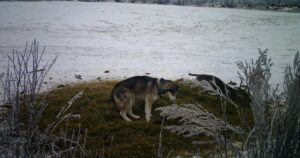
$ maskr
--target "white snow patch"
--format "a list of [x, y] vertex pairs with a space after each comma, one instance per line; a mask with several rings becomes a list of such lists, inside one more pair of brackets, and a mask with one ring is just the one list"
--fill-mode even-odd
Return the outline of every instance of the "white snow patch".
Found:
[[[173, 79], [184, 77], [188, 77], [188, 72], [197, 73], [205, 73], [215, 75], [226, 81], [232, 80], [237, 82], [237, 69], [235, 62], [239, 60], [247, 60], [258, 57], [258, 48], [268, 48], [274, 63], [272, 83], [277, 83], [283, 80], [283, 67], [292, 61], [294, 54], [300, 50], [300, 13], [290, 13], [234, 9], [212, 8], [189, 7], [162, 5], [136, 4], [68, 2], [0, 2], [0, 72], [5, 72], [6, 66], [7, 54], [11, 53], [12, 48], [23, 48], [27, 42], [37, 38], [42, 45], [46, 45], [46, 58], [51, 59], [58, 53], [59, 57], [49, 76], [53, 78], [49, 83], [58, 84], [76, 81], [74, 74], [80, 74], [85, 81], [95, 79], [99, 77], [112, 79], [120, 79], [136, 75], [144, 75], [147, 71], [152, 76]], [[103, 72], [109, 70], [108, 75]]]

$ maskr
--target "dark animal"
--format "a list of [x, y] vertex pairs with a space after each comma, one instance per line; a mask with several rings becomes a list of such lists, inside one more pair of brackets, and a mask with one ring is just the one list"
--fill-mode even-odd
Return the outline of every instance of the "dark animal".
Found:
[[220, 89], [223, 94], [227, 96], [233, 101], [236, 103], [242, 103], [246, 106], [248, 106], [250, 104], [251, 100], [251, 96], [246, 90], [241, 88], [242, 87], [235, 89], [228, 85], [216, 76], [205, 74], [193, 74], [189, 73], [190, 76], [196, 76], [196, 79], [201, 82], [202, 81], [208, 81], [214, 89], [217, 89], [217, 87], [213, 84], [212, 83], [214, 79], [215, 83]]
[[[189, 73], [190, 76], [196, 76], [196, 79], [201, 82], [202, 81], [208, 81], [214, 89], [218, 89], [217, 88], [213, 83], [212, 85], [213, 80], [215, 81], [216, 85], [220, 88], [221, 92], [225, 95], [231, 96], [236, 94], [237, 90], [231, 87], [222, 81], [222, 80], [215, 76], [206, 74], [193, 74]], [[227, 92], [226, 90], [227, 88]]]

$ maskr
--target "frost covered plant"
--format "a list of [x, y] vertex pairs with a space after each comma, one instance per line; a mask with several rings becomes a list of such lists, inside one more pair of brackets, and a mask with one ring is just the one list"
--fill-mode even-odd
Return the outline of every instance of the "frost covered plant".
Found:
[[0, 78], [3, 90], [3, 104], [0, 104], [1, 113], [0, 126], [0, 157], [73, 157], [77, 156], [84, 157], [84, 150], [85, 138], [82, 142], [81, 130], [80, 126], [77, 130], [72, 129], [72, 135], [69, 136], [68, 127], [60, 130], [59, 134], [55, 134], [55, 131], [61, 122], [80, 117], [79, 115], [68, 113], [66, 114], [67, 109], [81, 96], [83, 92], [80, 92], [73, 97], [57, 116], [55, 121], [49, 124], [45, 131], [41, 130], [39, 127], [39, 122], [42, 118], [44, 112], [48, 105], [46, 101], [47, 93], [40, 93], [45, 78], [50, 69], [57, 59], [57, 56], [51, 61], [45, 62], [43, 56], [46, 48], [40, 49], [38, 42], [35, 40], [30, 46], [26, 45], [25, 49], [22, 51], [13, 50], [12, 54], [8, 55], [8, 61], [6, 73], [2, 74]]
[[173, 151], [173, 149], [169, 151], [167, 155], [165, 156], [164, 157], [165, 149], [163, 145], [163, 134], [164, 126], [165, 118], [163, 117], [161, 124], [159, 136], [159, 140], [157, 148], [154, 144], [153, 146], [154, 150], [154, 157], [157, 158], [165, 158], [163, 157], [167, 158], [170, 157], [170, 156]]
[[198, 105], [184, 104], [180, 106], [176, 105], [158, 108], [161, 113], [161, 115], [169, 119], [178, 119], [180, 124], [168, 126], [166, 128], [178, 134], [182, 134], [188, 137], [200, 134], [211, 136], [221, 145], [225, 146], [225, 150], [221, 157], [227, 157], [227, 145], [230, 145], [230, 141], [226, 142], [226, 138], [222, 134], [223, 130], [231, 131], [241, 136], [242, 146], [235, 154], [241, 157], [277, 158], [282, 157], [288, 157], [295, 158], [300, 156], [300, 56], [299, 51], [295, 57], [293, 66], [288, 66], [285, 71], [284, 84], [284, 93], [280, 93], [278, 86], [271, 88], [269, 81], [271, 77], [271, 70], [272, 64], [271, 60], [267, 55], [267, 50], [263, 51], [259, 49], [259, 55], [258, 59], [244, 62], [238, 61], [237, 65], [240, 70], [238, 74], [241, 80], [241, 84], [245, 84], [251, 97], [251, 107], [254, 121], [254, 125], [251, 131], [247, 132], [241, 130], [228, 124], [226, 117], [226, 105], [228, 101], [228, 93], [223, 94], [213, 80], [212, 82], [204, 81], [192, 85], [201, 87], [210, 94], [220, 96], [223, 115], [222, 119], [217, 118], [205, 110], [202, 106]]
[[300, 157], [300, 76], [300, 62], [299, 53], [296, 54], [293, 67], [289, 66], [285, 69], [284, 86], [284, 95], [278, 93], [278, 86], [274, 89], [270, 88], [269, 80], [271, 76], [270, 69], [272, 65], [271, 59], [267, 57], [267, 50], [263, 51], [259, 50], [260, 56], [256, 61], [246, 62], [244, 63], [240, 62], [236, 63], [242, 72], [239, 75], [241, 80], [245, 82], [251, 95], [251, 106], [254, 119], [254, 127], [248, 135], [245, 144], [245, 148], [248, 152], [250, 157], [270, 158], [275, 157]]
[[275, 101], [280, 97], [276, 91], [278, 89], [272, 90], [270, 85], [269, 81], [271, 77], [271, 72], [270, 72], [272, 65], [271, 59], [267, 55], [267, 49], [263, 51], [259, 50], [259, 56], [257, 60], [251, 60], [251, 62], [242, 62], [240, 61], [236, 63], [241, 72], [238, 73], [241, 82], [247, 85], [249, 93], [251, 94], [251, 101], [250, 105], [252, 110], [254, 121], [254, 126], [249, 134], [245, 143], [245, 148], [251, 149], [252, 156], [263, 157], [271, 157], [272, 155], [273, 135], [274, 125], [277, 114], [278, 109], [272, 104], [272, 100]]
[[204, 107], [199, 104], [196, 105], [192, 104], [184, 104], [180, 105], [172, 104], [174, 105], [163, 107], [158, 108], [155, 110], [161, 111], [160, 115], [167, 118], [168, 119], [179, 119], [179, 121], [180, 125], [170, 125], [166, 127], [167, 130], [168, 128], [171, 132], [179, 134], [183, 134], [185, 137], [189, 137], [201, 134], [203, 134], [207, 136], [211, 136], [217, 140], [215, 141], [219, 141], [219, 132], [224, 131], [229, 131], [238, 132], [238, 129], [232, 126], [226, 122], [218, 118], [211, 113], [208, 112]]
[[293, 67], [290, 66], [286, 67], [284, 81], [285, 92], [286, 110], [283, 112], [278, 114], [278, 119], [275, 121], [278, 121], [278, 125], [275, 130], [275, 139], [273, 149], [273, 157], [277, 158], [282, 157], [288, 157], [295, 158], [300, 156], [300, 55], [298, 51], [296, 55], [295, 55]]
[[179, 125], [171, 125], [164, 127], [174, 133], [176, 133], [180, 135], [184, 135], [186, 137], [190, 137], [200, 135], [205, 135], [214, 139], [214, 141], [199, 141], [199, 140], [192, 142], [195, 144], [217, 144], [216, 148], [218, 153], [223, 157], [227, 157], [227, 147], [229, 143], [223, 134], [223, 132], [229, 132], [237, 134], [241, 132], [239, 128], [231, 125], [227, 122], [223, 121], [224, 120], [218, 118], [211, 113], [210, 113], [203, 107], [199, 104], [196, 105], [192, 104], [184, 104], [180, 105], [172, 104], [174, 105], [163, 107], [158, 108], [155, 110], [161, 111], [160, 115], [168, 119], [178, 119]]
[[179, 119], [179, 125], [173, 125], [165, 127], [174, 133], [181, 134], [187, 137], [191, 137], [197, 135], [205, 135], [213, 138], [215, 140], [212, 142], [195, 141], [194, 144], [203, 144], [212, 143], [217, 145], [216, 148], [221, 157], [227, 157], [228, 147], [232, 145], [230, 140], [228, 140], [224, 134], [225, 132], [229, 133], [230, 132], [234, 134], [239, 134], [243, 132], [239, 127], [235, 127], [231, 125], [227, 122], [227, 114], [226, 112], [227, 104], [230, 103], [237, 107], [237, 106], [229, 97], [229, 91], [226, 86], [223, 91], [216, 83], [215, 77], [210, 81], [205, 80], [193, 82], [190, 85], [194, 87], [201, 87], [203, 92], [208, 92], [209, 94], [219, 96], [220, 100], [220, 104], [222, 111], [222, 119], [218, 118], [211, 113], [210, 113], [203, 107], [199, 104], [195, 105], [191, 104], [174, 105], [165, 107], [157, 108], [157, 110], [161, 111], [161, 115], [169, 119]]

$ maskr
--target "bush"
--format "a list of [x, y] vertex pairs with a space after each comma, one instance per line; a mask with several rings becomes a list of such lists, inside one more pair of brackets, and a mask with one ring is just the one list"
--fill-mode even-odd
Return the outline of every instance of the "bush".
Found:
[[[82, 130], [80, 126], [75, 129], [68, 129], [68, 126], [59, 129], [59, 125], [64, 121], [75, 119], [81, 117], [78, 114], [66, 113], [69, 108], [71, 107], [75, 100], [81, 96], [83, 92], [78, 92], [61, 110], [57, 115], [54, 121], [51, 123], [43, 130], [39, 127], [39, 123], [43, 116], [43, 114], [48, 105], [45, 99], [48, 93], [40, 93], [44, 80], [50, 69], [55, 62], [57, 58], [56, 56], [52, 61], [48, 61], [45, 65], [40, 65], [43, 61], [43, 56], [46, 48], [40, 49], [38, 42], [35, 39], [29, 48], [27, 44], [23, 51], [13, 50], [12, 54], [8, 56], [8, 64], [6, 73], [0, 77], [0, 79], [4, 92], [4, 103], [1, 107], [1, 110], [5, 109], [5, 111], [1, 113], [0, 127], [0, 157], [82, 157], [86, 156], [85, 149], [84, 150], [85, 142], [86, 130]], [[72, 131], [71, 135], [68, 131]]]
[[[267, 49], [263, 51], [259, 49], [259, 56], [257, 60], [246, 61], [244, 62], [240, 61], [236, 63], [240, 71], [238, 74], [242, 83], [246, 84], [247, 90], [251, 97], [251, 107], [254, 120], [254, 125], [250, 131], [230, 125], [227, 121], [227, 113], [226, 106], [229, 100], [227, 94], [223, 94], [220, 88], [215, 89], [217, 86], [213, 80], [210, 84], [208, 81], [198, 83], [204, 90], [209, 91], [211, 94], [220, 96], [221, 102], [221, 106], [223, 113], [222, 120], [211, 114], [200, 105], [183, 104], [182, 106], [174, 105], [158, 108], [162, 115], [168, 119], [174, 119], [178, 121], [179, 125], [170, 125], [165, 128], [178, 134], [182, 134], [189, 137], [201, 134], [212, 136], [217, 144], [217, 150], [220, 157], [228, 157], [230, 153], [235, 153], [231, 156], [237, 156], [241, 157], [245, 156], [255, 158], [276, 158], [285, 157], [294, 158], [300, 156], [300, 67], [300, 56], [298, 51], [295, 57], [293, 66], [289, 66], [285, 69], [284, 84], [284, 92], [279, 92], [279, 84], [274, 89], [270, 86], [269, 81], [271, 77], [271, 68], [273, 64], [267, 53]], [[229, 131], [239, 136], [242, 144], [237, 150], [233, 145], [231, 138], [232, 135], [227, 136]], [[239, 112], [241, 120], [245, 120], [243, 115]], [[206, 143], [204, 140], [200, 143]]]

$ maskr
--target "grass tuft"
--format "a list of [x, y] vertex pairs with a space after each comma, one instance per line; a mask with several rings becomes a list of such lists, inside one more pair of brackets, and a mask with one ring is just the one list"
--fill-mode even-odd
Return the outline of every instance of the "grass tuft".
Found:
[[[77, 100], [69, 110], [71, 112], [75, 114], [77, 113], [81, 115], [79, 121], [81, 124], [83, 129], [87, 128], [88, 132], [86, 148], [89, 150], [100, 151], [105, 150], [105, 154], [110, 153], [110, 157], [153, 157], [154, 153], [154, 146], [158, 146], [161, 121], [159, 112], [154, 110], [157, 107], [166, 106], [172, 104], [165, 97], [154, 103], [152, 112], [153, 116], [150, 123], [145, 122], [144, 105], [144, 101], [137, 101], [134, 107], [133, 112], [138, 115], [142, 116], [142, 119], [136, 120], [132, 122], [127, 122], [121, 119], [119, 113], [114, 106], [110, 96], [112, 88], [118, 81], [93, 81], [95, 82], [77, 84], [57, 89], [51, 91], [47, 98], [49, 105], [45, 112], [44, 117], [40, 125], [44, 129], [52, 120], [56, 115], [64, 104], [74, 95], [80, 91], [84, 91], [83, 96]], [[220, 105], [220, 99], [216, 96], [212, 96], [206, 93], [199, 93], [199, 89], [195, 88], [191, 88], [187, 85], [181, 84], [179, 93], [176, 102], [177, 104], [186, 103], [201, 103], [209, 112], [214, 113], [217, 117], [221, 117], [222, 113]], [[192, 140], [209, 139], [202, 136], [191, 138], [185, 138], [169, 132], [165, 130], [163, 136], [163, 144], [166, 154], [173, 149], [174, 149], [173, 155], [187, 153], [185, 152], [196, 153], [201, 149], [209, 148], [206, 146], [192, 145]], [[229, 122], [235, 125], [239, 125], [239, 117], [237, 113], [237, 109], [232, 105], [228, 105], [227, 109]], [[248, 120], [252, 120], [250, 110], [249, 103], [241, 103], [246, 115], [245, 115]], [[69, 126], [73, 126], [76, 128], [78, 122], [74, 121], [69, 122]], [[170, 124], [173, 120], [167, 120], [166, 125]]]

